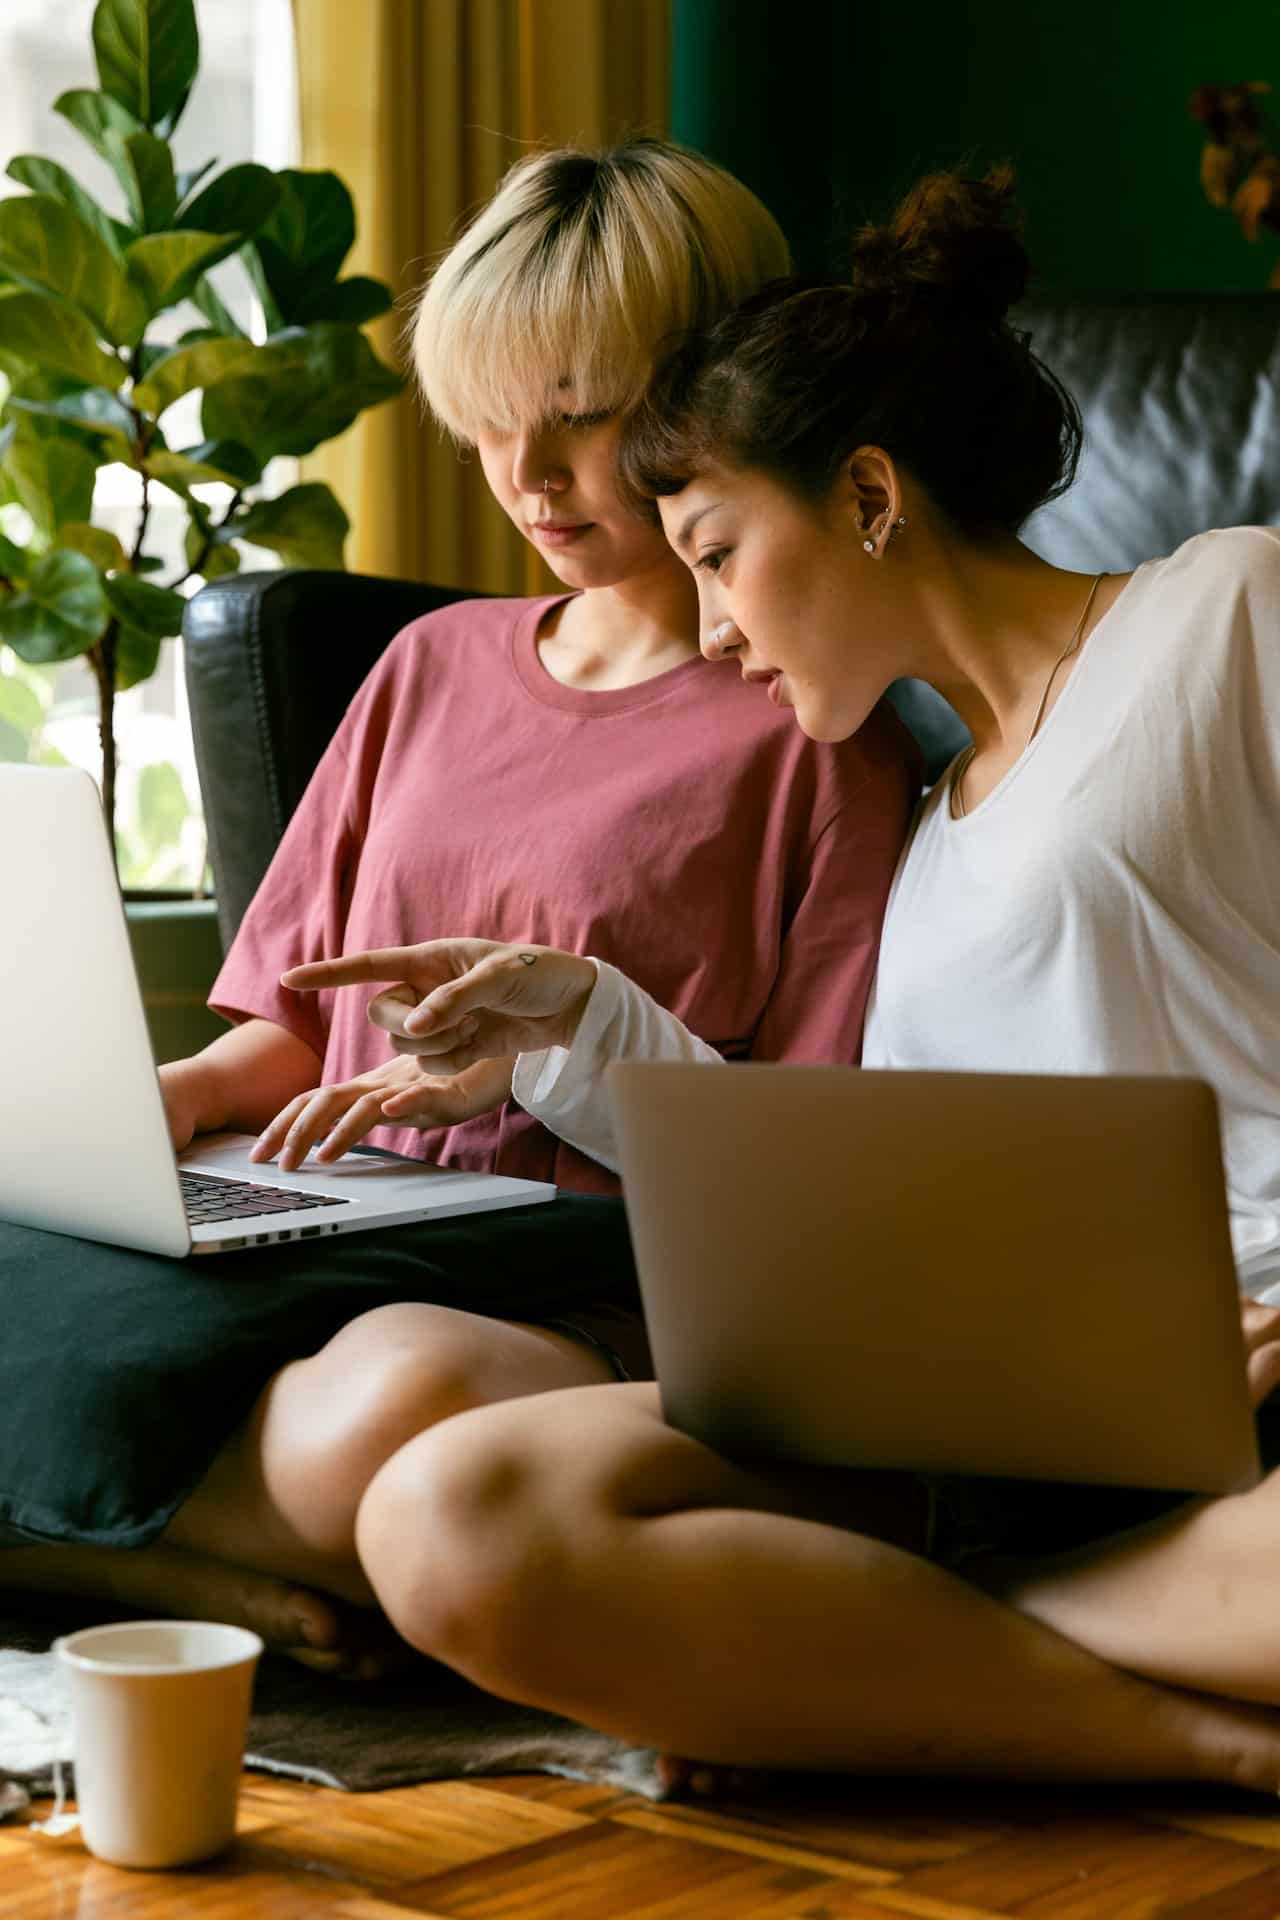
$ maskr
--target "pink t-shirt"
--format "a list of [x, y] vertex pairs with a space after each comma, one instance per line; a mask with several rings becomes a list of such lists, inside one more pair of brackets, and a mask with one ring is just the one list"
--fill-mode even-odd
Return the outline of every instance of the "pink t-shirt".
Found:
[[[391, 1058], [386, 1037], [364, 1017], [372, 989], [294, 995], [278, 985], [281, 970], [305, 959], [465, 934], [569, 949], [614, 963], [728, 1058], [856, 1063], [884, 905], [919, 785], [915, 744], [889, 708], [879, 708], [853, 741], [819, 746], [732, 668], [694, 659], [632, 688], [594, 693], [560, 685], [539, 662], [538, 624], [556, 599], [466, 601], [420, 618], [395, 638], [361, 687], [299, 804], [214, 985], [209, 1004], [232, 1021], [264, 1016], [302, 1038], [322, 1059], [325, 1084], [359, 1075]], [[617, 1179], [510, 1103], [451, 1129], [376, 1128], [368, 1142], [441, 1163], [553, 1181], [572, 1191], [617, 1192]]]

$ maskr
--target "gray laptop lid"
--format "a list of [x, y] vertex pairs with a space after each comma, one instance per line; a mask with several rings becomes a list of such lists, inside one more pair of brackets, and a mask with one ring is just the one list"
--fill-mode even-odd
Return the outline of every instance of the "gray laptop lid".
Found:
[[1195, 1080], [942, 1074], [734, 1065], [727, 1068], [621, 1063], [608, 1076], [632, 1232], [665, 1413], [671, 1423], [732, 1455], [1227, 1492], [1255, 1483], [1258, 1469], [1222, 1180], [1216, 1100]]
[[185, 1256], [190, 1239], [97, 788], [78, 770], [0, 765], [0, 1196], [0, 1219], [132, 1245], [146, 1251]]

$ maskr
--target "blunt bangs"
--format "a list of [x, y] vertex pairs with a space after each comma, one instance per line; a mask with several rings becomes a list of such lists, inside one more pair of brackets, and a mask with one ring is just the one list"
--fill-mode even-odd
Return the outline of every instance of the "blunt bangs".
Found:
[[674, 337], [711, 323], [764, 281], [787, 271], [788, 255], [780, 230], [754, 194], [713, 164], [663, 141], [637, 140], [602, 155], [564, 150], [534, 156], [518, 164], [472, 225], [441, 262], [422, 295], [412, 326], [412, 354], [425, 402], [457, 440], [471, 443], [482, 430], [510, 432], [565, 411], [630, 413], [644, 397], [660, 347]]

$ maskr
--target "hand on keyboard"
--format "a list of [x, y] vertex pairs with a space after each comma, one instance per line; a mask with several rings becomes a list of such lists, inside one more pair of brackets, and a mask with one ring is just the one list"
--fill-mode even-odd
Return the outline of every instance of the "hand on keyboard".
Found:
[[[263, 1132], [249, 1155], [256, 1162], [276, 1160], [282, 1169], [290, 1172], [300, 1166], [314, 1148], [314, 1159], [325, 1164], [336, 1159], [378, 1126], [391, 1125], [427, 1129], [453, 1125], [502, 1105], [510, 1094], [514, 1059], [488, 1059], [457, 1075], [441, 1078], [423, 1070], [416, 1059], [398, 1058], [348, 1081], [309, 1090], [288, 1103]], [[384, 1103], [395, 1098], [394, 1116], [384, 1113]]]

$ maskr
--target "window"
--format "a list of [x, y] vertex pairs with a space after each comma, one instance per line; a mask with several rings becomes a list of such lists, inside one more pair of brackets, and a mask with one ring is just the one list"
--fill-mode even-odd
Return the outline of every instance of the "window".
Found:
[[[179, 167], [254, 159], [276, 168], [296, 164], [297, 144], [290, 0], [196, 0], [201, 40], [201, 71], [173, 143]], [[205, 841], [178, 641], [165, 642], [155, 676], [117, 698], [118, 816], [122, 879], [127, 887], [190, 889], [202, 886], [206, 870]], [[111, 170], [51, 107], [68, 87], [97, 86], [91, 43], [93, 0], [56, 7], [47, 0], [5, 0], [0, 13], [0, 126], [4, 131], [3, 165], [18, 152], [38, 153], [61, 162], [115, 215], [124, 210]], [[0, 646], [0, 758], [66, 761], [100, 775], [97, 694], [84, 659], [55, 668], [32, 668]], [[155, 579], [165, 583], [183, 573], [186, 512], [168, 489], [153, 485], [145, 549], [164, 562]], [[138, 474], [119, 464], [99, 471], [93, 520], [131, 544], [141, 501]], [[212, 273], [220, 294], [242, 325], [261, 338], [262, 316], [240, 263], [233, 258]], [[164, 421], [171, 446], [200, 440], [198, 393], [180, 400]], [[185, 305], [148, 329], [148, 340], [175, 339], [202, 317]], [[295, 461], [278, 461], [268, 470], [266, 492], [281, 491], [296, 480]], [[0, 528], [21, 541], [29, 531], [21, 508], [0, 506]], [[245, 548], [244, 567], [278, 566], [274, 553]], [[223, 505], [227, 489], [198, 489], [213, 505]], [[24, 191], [7, 178], [0, 180], [0, 192]]]

